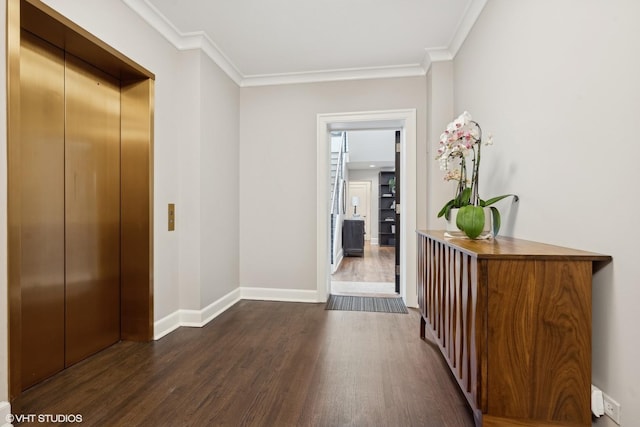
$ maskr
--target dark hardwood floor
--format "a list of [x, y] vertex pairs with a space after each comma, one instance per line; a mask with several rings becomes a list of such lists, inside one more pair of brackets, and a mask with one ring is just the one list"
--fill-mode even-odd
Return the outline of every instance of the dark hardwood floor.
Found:
[[24, 392], [11, 409], [14, 413], [33, 414], [81, 414], [83, 426], [404, 426], [452, 427], [473, 426], [473, 420], [435, 344], [419, 339], [419, 315], [414, 309], [408, 314], [326, 311], [323, 304], [241, 301], [202, 328], [181, 328], [158, 341], [150, 343], [121, 342]]

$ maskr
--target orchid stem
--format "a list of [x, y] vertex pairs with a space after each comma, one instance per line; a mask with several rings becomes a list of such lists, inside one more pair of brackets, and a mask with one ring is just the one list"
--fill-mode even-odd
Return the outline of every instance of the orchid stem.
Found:
[[[477, 142], [474, 145], [473, 151], [474, 153], [472, 180], [472, 199], [471, 201], [474, 206], [479, 206], [479, 192], [478, 188], [479, 182], [479, 166], [481, 158], [482, 130], [479, 124], [475, 121], [471, 121], [478, 129], [479, 134]], [[475, 147], [477, 144], [477, 153]]]

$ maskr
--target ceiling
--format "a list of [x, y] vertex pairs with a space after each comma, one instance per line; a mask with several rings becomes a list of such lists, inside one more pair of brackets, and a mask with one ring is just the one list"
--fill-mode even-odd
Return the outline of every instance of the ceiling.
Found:
[[483, 8], [486, 0], [225, 0], [122, 0], [180, 49], [200, 48], [241, 86], [362, 78], [423, 75], [431, 60], [450, 59], [456, 52]]
[[382, 168], [388, 168], [393, 169], [395, 166], [395, 130], [364, 130], [348, 131], [347, 136], [349, 151], [349, 160], [346, 167], [350, 170], [373, 170], [377, 172]]

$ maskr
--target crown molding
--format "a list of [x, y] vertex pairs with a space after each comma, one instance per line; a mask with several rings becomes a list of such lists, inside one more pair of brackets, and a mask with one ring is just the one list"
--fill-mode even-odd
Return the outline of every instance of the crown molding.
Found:
[[448, 61], [453, 60], [466, 39], [483, 10], [488, 0], [472, 0], [468, 6], [448, 46], [440, 48], [426, 49], [425, 58], [423, 62], [423, 67], [426, 73], [433, 62]]
[[153, 28], [157, 31], [179, 50], [187, 50], [200, 49], [216, 63], [234, 82], [240, 86], [244, 77], [233, 63], [216, 45], [205, 33], [201, 31], [189, 33], [182, 33], [156, 8], [146, 0], [122, 0], [125, 4], [135, 12]]
[[448, 46], [434, 49], [427, 49], [423, 63], [397, 66], [326, 70], [308, 72], [260, 75], [243, 75], [235, 65], [203, 31], [187, 33], [182, 33], [156, 8], [147, 0], [121, 0], [179, 50], [187, 50], [200, 49], [211, 59], [240, 87], [292, 84], [385, 78], [412, 77], [425, 75], [432, 62], [452, 60], [460, 49], [481, 13], [488, 0], [472, 0], [466, 10]]
[[454, 56], [453, 56], [448, 48], [437, 48], [435, 49], [425, 49], [425, 57], [422, 66], [425, 71], [428, 71], [432, 63], [435, 62], [448, 61], [453, 60]]
[[258, 75], [250, 75], [245, 77], [241, 83], [241, 87], [250, 87], [271, 85], [294, 84], [351, 80], [407, 77], [424, 76], [425, 71], [421, 64], [411, 64], [407, 65], [383, 67], [377, 67], [350, 69], [342, 69], [307, 72], [278, 74]]
[[449, 48], [448, 49], [452, 56], [452, 58], [456, 56], [459, 50], [468, 36], [483, 10], [488, 0], [472, 0], [461, 20], [456, 31], [449, 44]]

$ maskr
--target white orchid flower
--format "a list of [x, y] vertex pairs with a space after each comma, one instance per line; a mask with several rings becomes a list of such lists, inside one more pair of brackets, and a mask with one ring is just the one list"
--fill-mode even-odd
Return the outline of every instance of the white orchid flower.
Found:
[[490, 132], [485, 138], [484, 140], [484, 144], [487, 145], [493, 145], [493, 136]]
[[449, 169], [448, 166], [448, 157], [442, 158], [436, 159], [439, 161], [440, 169], [444, 171], [446, 171]]
[[454, 129], [457, 130], [461, 129], [462, 127], [466, 125], [464, 117], [461, 114], [453, 123]]
[[446, 174], [444, 176], [444, 180], [447, 181], [451, 181], [455, 180], [456, 181], [460, 181], [461, 177], [461, 173], [459, 169], [455, 169], [453, 170], [448, 170]]

